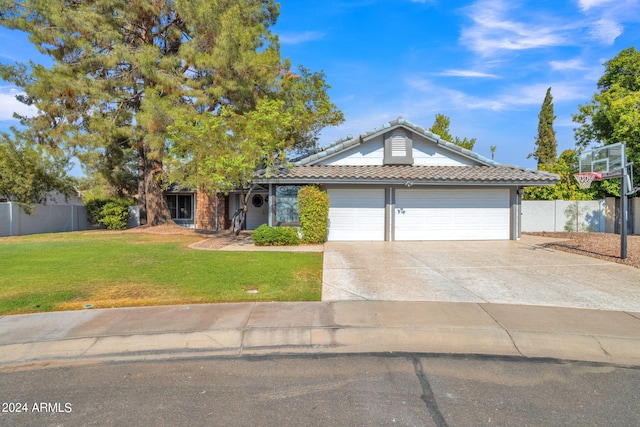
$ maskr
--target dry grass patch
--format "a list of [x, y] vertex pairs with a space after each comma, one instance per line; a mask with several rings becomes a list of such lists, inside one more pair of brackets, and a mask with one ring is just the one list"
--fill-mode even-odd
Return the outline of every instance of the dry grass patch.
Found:
[[200, 302], [191, 297], [184, 297], [180, 295], [180, 291], [175, 287], [170, 287], [145, 284], [114, 284], [99, 290], [90, 296], [74, 298], [72, 301], [66, 301], [54, 305], [54, 310], [75, 310], [84, 309], [88, 304], [93, 308], [109, 308], [139, 306], [168, 305], [173, 304], [193, 303]]

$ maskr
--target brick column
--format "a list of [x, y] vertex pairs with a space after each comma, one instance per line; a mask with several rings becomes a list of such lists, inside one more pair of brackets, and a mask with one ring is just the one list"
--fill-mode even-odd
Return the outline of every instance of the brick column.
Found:
[[216, 229], [216, 201], [218, 204], [218, 223], [219, 231], [228, 228], [226, 219], [228, 216], [228, 196], [224, 196], [223, 194], [217, 194], [217, 196], [212, 196], [201, 190], [196, 190], [196, 224], [198, 229], [208, 230], [212, 231]]

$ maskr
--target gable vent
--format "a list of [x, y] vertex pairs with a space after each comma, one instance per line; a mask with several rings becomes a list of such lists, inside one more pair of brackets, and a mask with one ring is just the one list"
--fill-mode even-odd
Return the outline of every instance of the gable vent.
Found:
[[395, 129], [388, 133], [384, 137], [384, 165], [409, 165], [413, 164], [412, 150], [413, 152], [411, 134], [402, 129]]
[[395, 157], [397, 156], [402, 157], [406, 157], [406, 141], [404, 136], [396, 135], [391, 138], [391, 155]]

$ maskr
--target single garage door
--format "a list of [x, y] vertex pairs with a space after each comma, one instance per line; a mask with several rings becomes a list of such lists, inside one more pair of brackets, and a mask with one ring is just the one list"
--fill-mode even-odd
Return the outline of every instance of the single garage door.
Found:
[[328, 189], [330, 200], [328, 241], [379, 241], [384, 240], [384, 189]]
[[463, 190], [447, 189], [402, 189], [396, 191], [395, 230], [395, 240], [508, 240], [510, 236], [510, 206], [508, 189], [467, 189]]

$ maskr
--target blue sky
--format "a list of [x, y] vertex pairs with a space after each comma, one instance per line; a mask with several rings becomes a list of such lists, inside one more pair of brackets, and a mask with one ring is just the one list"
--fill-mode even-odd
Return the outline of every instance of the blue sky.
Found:
[[[497, 0], [458, 1], [442, 0], [282, 0], [280, 17], [273, 31], [279, 35], [282, 55], [313, 70], [325, 72], [332, 99], [345, 114], [345, 124], [324, 130], [320, 142], [324, 144], [349, 134], [357, 135], [401, 116], [428, 129], [438, 112], [451, 117], [451, 135], [478, 139], [474, 151], [490, 158], [490, 146], [496, 145], [496, 162], [536, 168], [536, 161], [526, 156], [533, 151], [540, 108], [547, 88], [551, 87], [557, 119], [554, 124], [560, 151], [574, 147], [572, 114], [577, 113], [578, 105], [588, 102], [604, 69], [602, 64], [625, 48], [638, 45], [640, 38], [640, 0], [557, 0], [519, 1]], [[33, 60], [46, 63], [21, 33], [0, 28], [0, 62]], [[0, 131], [9, 127], [13, 110], [25, 111], [14, 99], [18, 89], [0, 80]]]

